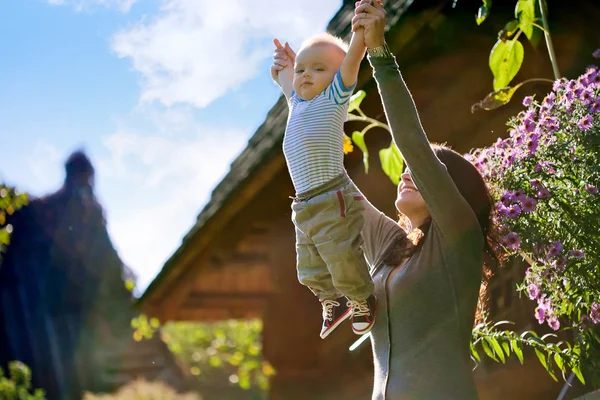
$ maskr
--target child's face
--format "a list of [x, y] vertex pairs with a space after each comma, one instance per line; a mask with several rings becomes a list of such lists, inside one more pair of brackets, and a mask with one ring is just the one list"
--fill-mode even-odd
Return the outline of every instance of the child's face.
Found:
[[340, 68], [344, 57], [343, 51], [336, 46], [331, 44], [317, 44], [302, 49], [298, 54], [295, 61], [293, 86], [294, 90], [302, 100], [310, 100], [320, 93], [324, 91], [333, 80], [337, 72]]

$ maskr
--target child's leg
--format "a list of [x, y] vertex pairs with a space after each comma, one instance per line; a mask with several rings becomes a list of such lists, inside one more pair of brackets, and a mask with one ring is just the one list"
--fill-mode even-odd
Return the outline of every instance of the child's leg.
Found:
[[374, 286], [369, 272], [369, 268], [361, 248], [362, 242], [361, 231], [364, 223], [363, 212], [364, 208], [362, 195], [352, 190], [341, 190], [334, 193], [330, 199], [332, 206], [323, 209], [319, 215], [320, 223], [312, 238], [319, 254], [324, 260], [331, 275], [333, 284], [339, 292], [351, 299], [366, 299], [372, 294]]
[[329, 272], [327, 266], [318, 253], [316, 247], [308, 237], [296, 227], [296, 242], [298, 278], [301, 283], [309, 288], [321, 301], [323, 322], [320, 333], [321, 338], [325, 338], [351, 315], [351, 308], [349, 308], [346, 300], [334, 286]]
[[319, 254], [316, 247], [308, 237], [296, 227], [296, 244], [297, 266], [298, 279], [300, 283], [307, 287], [322, 301], [341, 297], [340, 293], [335, 287], [332, 281], [332, 278], [326, 264]]
[[342, 294], [348, 298], [348, 304], [352, 309], [353, 329], [355, 333], [360, 334], [368, 332], [372, 328], [375, 317], [375, 299], [372, 294], [374, 286], [369, 272], [369, 268], [361, 248], [362, 242], [361, 230], [364, 222], [363, 213], [364, 207], [362, 195], [350, 184], [345, 188], [336, 192], [332, 199], [337, 200], [337, 207], [327, 207], [328, 213], [318, 214], [322, 218], [322, 222], [312, 238], [320, 254], [325, 261], [332, 277], [333, 284]]

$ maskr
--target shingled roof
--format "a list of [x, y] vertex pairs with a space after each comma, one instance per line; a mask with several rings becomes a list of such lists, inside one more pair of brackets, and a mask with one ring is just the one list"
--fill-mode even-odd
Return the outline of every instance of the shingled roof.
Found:
[[[214, 189], [210, 199], [198, 216], [195, 224], [184, 237], [181, 245], [166, 262], [160, 272], [148, 287], [140, 299], [141, 302], [158, 284], [164, 275], [168, 273], [170, 266], [179, 255], [184, 252], [191, 238], [196, 235], [227, 201], [230, 196], [260, 167], [263, 162], [276, 152], [281, 151], [281, 144], [283, 139], [288, 113], [288, 108], [284, 96], [281, 96], [277, 102], [268, 113], [264, 123], [257, 130], [249, 141], [247, 146], [232, 163], [229, 172]], [[354, 0], [344, 0], [343, 5], [328, 24], [327, 31], [342, 38], [349, 39], [351, 34], [351, 22], [354, 12]], [[385, 7], [387, 14], [387, 29], [396, 25], [399, 19], [413, 2], [413, 0], [391, 0], [386, 2]]]

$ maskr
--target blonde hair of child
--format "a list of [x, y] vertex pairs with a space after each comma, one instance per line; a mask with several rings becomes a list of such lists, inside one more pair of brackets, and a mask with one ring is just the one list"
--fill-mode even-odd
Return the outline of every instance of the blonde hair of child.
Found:
[[330, 44], [338, 47], [345, 55], [349, 48], [349, 44], [339, 37], [338, 37], [326, 32], [316, 35], [304, 41], [300, 47], [299, 51], [305, 48], [317, 45], [326, 44]]

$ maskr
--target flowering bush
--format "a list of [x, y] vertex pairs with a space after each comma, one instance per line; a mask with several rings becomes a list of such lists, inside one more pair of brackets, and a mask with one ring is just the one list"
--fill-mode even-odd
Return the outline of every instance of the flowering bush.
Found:
[[[492, 146], [472, 152], [470, 159], [489, 183], [497, 204], [495, 217], [500, 226], [501, 246], [514, 257], [521, 257], [529, 263], [524, 281], [518, 289], [537, 302], [535, 316], [540, 324], [547, 324], [554, 332], [562, 328], [572, 333], [573, 343], [561, 343], [565, 347], [556, 349], [559, 359], [554, 361], [564, 373], [565, 360], [583, 381], [579, 367], [589, 367], [594, 370], [600, 341], [597, 332], [600, 316], [600, 197], [598, 190], [600, 179], [600, 70], [595, 66], [590, 66], [583, 75], [574, 80], [559, 79], [554, 83], [552, 91], [540, 102], [527, 96], [522, 103], [527, 108], [509, 121], [510, 138], [500, 139]], [[539, 359], [551, 371], [552, 361]]]

